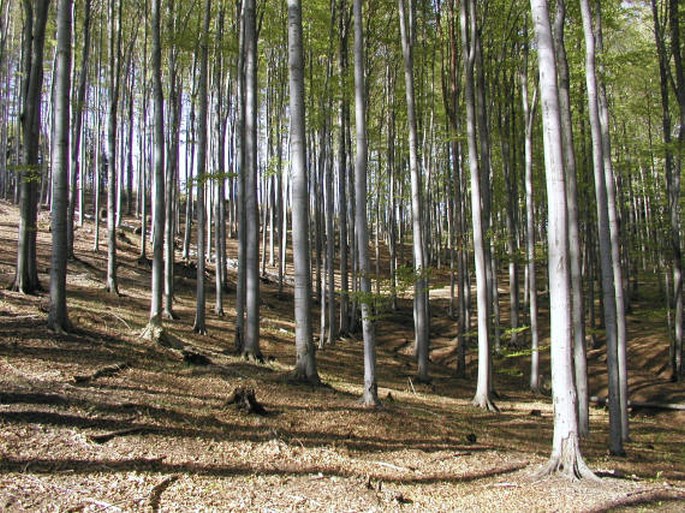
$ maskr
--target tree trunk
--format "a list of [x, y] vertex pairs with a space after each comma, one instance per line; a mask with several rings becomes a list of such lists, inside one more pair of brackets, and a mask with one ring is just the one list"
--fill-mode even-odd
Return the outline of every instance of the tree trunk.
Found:
[[73, 248], [75, 223], [75, 213], [77, 201], [79, 201], [79, 214], [81, 221], [83, 217], [83, 204], [79, 200], [83, 195], [84, 185], [81, 158], [81, 145], [83, 118], [83, 114], [86, 98], [90, 59], [91, 33], [91, 8], [92, 0], [85, 0], [83, 28], [83, 52], [75, 103], [73, 107], [73, 114], [71, 140], [71, 155], [69, 201], [67, 227], [67, 246], [68, 258], [74, 258], [74, 252]]
[[362, 299], [361, 300], [362, 324], [364, 344], [364, 387], [361, 401], [365, 406], [374, 407], [380, 405], [376, 375], [376, 346], [375, 325], [371, 317], [372, 313], [371, 303], [370, 262], [368, 250], [369, 241], [366, 198], [367, 198], [367, 168], [368, 154], [365, 111], [366, 90], [364, 66], [365, 60], [362, 9], [362, 0], [354, 0], [354, 50], [355, 62], [354, 66], [355, 84], [355, 113], [357, 150], [355, 168], [355, 194], [356, 200], [355, 219]]
[[41, 96], [43, 80], [43, 59], [46, 27], [48, 15], [49, 0], [40, 0], [36, 1], [24, 0], [23, 5], [25, 16], [25, 23], [23, 37], [23, 46], [22, 117], [23, 165], [24, 169], [19, 178], [19, 204], [20, 216], [17, 247], [17, 258], [15, 278], [11, 289], [30, 295], [42, 288], [38, 280], [36, 255], [37, 215], [37, 179], [40, 175], [39, 157], [41, 126]]
[[606, 331], [606, 339], [609, 388], [610, 446], [612, 454], [620, 455], [624, 453], [621, 419], [621, 398], [619, 382], [617, 327], [617, 309], [615, 288], [623, 285], [615, 283], [610, 225], [604, 152], [602, 137], [595, 60], [595, 35], [592, 24], [592, 17], [588, 0], [581, 0], [581, 9], [586, 49], [586, 81], [592, 142], [593, 166], [594, 170], [600, 255], [604, 320]]
[[69, 197], [68, 187], [69, 163], [69, 142], [70, 116], [69, 103], [71, 83], [71, 66], [72, 52], [71, 48], [72, 28], [72, 0], [60, 0], [58, 4], [57, 17], [57, 49], [55, 77], [55, 93], [53, 97], [54, 131], [54, 146], [52, 162], [53, 167], [52, 178], [53, 197], [51, 215], [52, 255], [50, 277], [50, 308], [48, 318], [48, 328], [54, 332], [61, 333], [69, 330], [66, 296], [67, 252], [67, 221]]
[[574, 362], [576, 388], [578, 396], [579, 433], [581, 437], [589, 436], [589, 405], [585, 334], [581, 257], [581, 242], [579, 232], [578, 193], [575, 148], [573, 137], [570, 96], [570, 80], [564, 40], [565, 8], [565, 0], [558, 0], [554, 29], [554, 40], [558, 70], [560, 113], [566, 179], [568, 210], [569, 252], [571, 270], [571, 281], [573, 308]]
[[422, 187], [418, 156], [417, 125], [415, 108], [412, 48], [413, 42], [414, 22], [413, 8], [410, 1], [408, 17], [405, 11], [405, 0], [399, 0], [400, 29], [405, 67], [405, 85], [409, 131], [409, 152], [411, 183], [414, 270], [414, 309], [415, 349], [418, 366], [417, 372], [419, 381], [429, 381], [428, 367], [430, 343], [429, 338], [428, 294], [427, 271], [424, 236]]
[[296, 350], [296, 363], [293, 373], [295, 380], [319, 383], [319, 378], [316, 367], [315, 346], [313, 341], [312, 326], [311, 298], [312, 293], [309, 231], [309, 189], [306, 168], [306, 143], [304, 89], [304, 60], [303, 55], [301, 6], [299, 0], [288, 0], [288, 34], [290, 90], [291, 144], [293, 200], [292, 210], [293, 236], [293, 253], [295, 272], [295, 302], [294, 309], [296, 328], [295, 338]]
[[162, 85], [161, 54], [161, 0], [152, 0], [152, 69], [154, 120], [154, 183], [154, 226], [152, 234], [152, 246], [153, 252], [151, 282], [151, 304], [147, 335], [151, 339], [156, 340], [161, 336], [164, 281], [164, 230], [166, 214], [165, 196], [164, 129], [164, 101]]
[[200, 71], [198, 87], [198, 155], [197, 178], [197, 200], [196, 204], [197, 218], [197, 276], [196, 299], [196, 314], [193, 329], [196, 333], [207, 334], [205, 309], [206, 303], [205, 278], [206, 250], [205, 244], [206, 228], [206, 209], [205, 198], [207, 167], [208, 137], [207, 119], [208, 115], [208, 43], [211, 8], [211, 0], [206, 0], [203, 27], [203, 34], [200, 45]]
[[259, 265], [259, 218], [258, 193], [257, 138], [258, 92], [256, 11], [255, 0], [245, 0], [244, 7], [245, 63], [245, 166], [243, 170], [245, 178], [245, 195], [244, 199], [245, 219], [245, 327], [243, 353], [246, 358], [262, 361], [259, 338], [260, 326], [259, 312], [260, 294]]
[[483, 223], [480, 168], [479, 163], [476, 136], [476, 105], [474, 89], [474, 71], [476, 40], [477, 36], [475, 2], [471, 0], [460, 3], [460, 11], [461, 30], [465, 78], [465, 99], [471, 190], [472, 220], [478, 309], [478, 375], [477, 388], [473, 405], [493, 411], [497, 409], [490, 395], [491, 390], [489, 323], [489, 312], [486, 245]]
[[543, 121], [543, 140], [545, 155], [546, 183], [548, 198], [548, 263], [550, 287], [552, 389], [554, 405], [554, 431], [552, 455], [546, 466], [542, 469], [541, 474], [559, 473], [572, 479], [596, 477], [587, 466], [580, 454], [576, 396], [573, 373], [572, 346], [572, 312], [571, 279], [568, 255], [568, 221], [563, 150], [555, 58], [547, 0], [531, 0], [538, 51], [538, 59]]
[[[177, 65], [178, 49], [173, 45], [169, 51], [168, 59], [169, 81], [169, 121], [170, 127], [169, 144], [167, 148], [165, 199], [166, 207], [164, 233], [164, 304], [163, 317], [170, 320], [176, 318], [173, 308], [174, 299], [175, 241], [176, 224], [175, 215], [178, 207], [177, 200], [179, 165], [180, 123], [182, 108]], [[168, 33], [175, 33], [175, 1], [170, 0], [167, 7], [168, 11]], [[188, 196], [186, 201], [190, 201]]]

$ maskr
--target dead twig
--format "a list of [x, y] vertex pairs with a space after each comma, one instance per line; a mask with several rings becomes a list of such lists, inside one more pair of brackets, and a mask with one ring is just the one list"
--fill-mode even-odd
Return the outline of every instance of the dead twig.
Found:
[[150, 493], [149, 505], [154, 513], [156, 513], [159, 511], [162, 493], [172, 485], [176, 481], [181, 477], [176, 474], [165, 477], [161, 482], [154, 486]]
[[83, 384], [92, 381], [101, 377], [111, 377], [130, 367], [129, 362], [120, 362], [115, 364], [106, 366], [96, 370], [96, 371], [89, 375], [75, 375], [72, 381], [77, 384]]
[[129, 428], [110, 432], [98, 435], [91, 435], [87, 438], [91, 441], [98, 444], [103, 444], [114, 438], [121, 436], [126, 436], [134, 434], [141, 434], [147, 431], [149, 429], [147, 427], [139, 426], [137, 427]]

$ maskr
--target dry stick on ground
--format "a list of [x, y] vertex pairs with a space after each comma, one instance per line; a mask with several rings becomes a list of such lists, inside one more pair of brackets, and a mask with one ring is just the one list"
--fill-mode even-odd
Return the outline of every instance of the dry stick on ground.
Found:
[[120, 362], [115, 364], [106, 366], [96, 370], [96, 371], [89, 375], [76, 375], [72, 378], [74, 383], [79, 384], [87, 383], [101, 377], [111, 377], [130, 367], [129, 362]]
[[[628, 407], [637, 408], [668, 410], [679, 411], [685, 411], [685, 404], [673, 403], [665, 403], [649, 401], [648, 402], [634, 401], [628, 401]], [[589, 401], [600, 406], [604, 406], [607, 402], [607, 398], [603, 398], [595, 396], [592, 396]]]
[[109, 432], [97, 435], [91, 435], [87, 438], [94, 443], [103, 444], [112, 439], [116, 437], [129, 435], [136, 434], [141, 434], [147, 431], [149, 428], [142, 426], [137, 426], [139, 427], [128, 428]]
[[154, 513], [156, 513], [159, 511], [160, 507], [161, 496], [164, 491], [176, 481], [181, 477], [176, 474], [167, 477], [158, 484], [154, 486], [150, 494], [149, 505]]

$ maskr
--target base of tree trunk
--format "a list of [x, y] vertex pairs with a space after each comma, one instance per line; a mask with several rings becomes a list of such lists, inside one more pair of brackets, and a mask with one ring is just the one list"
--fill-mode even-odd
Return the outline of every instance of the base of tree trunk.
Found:
[[563, 440], [561, 448], [558, 453], [553, 453], [549, 461], [536, 473], [536, 477], [541, 478], [551, 476], [559, 476], [574, 480], [586, 479], [600, 482], [600, 478], [596, 476], [583, 460], [579, 447], [578, 438], [574, 436]]
[[472, 401], [472, 405], [479, 408], [484, 409], [491, 412], [499, 412], [499, 409], [489, 396], [481, 396], [477, 395]]
[[201, 326], [197, 324], [196, 323], [193, 327], [193, 332], [198, 334], [201, 335], [206, 335], [208, 334], [207, 330], [205, 326]]
[[369, 408], [379, 408], [383, 405], [378, 397], [377, 386], [375, 383], [372, 387], [365, 386], [364, 392], [362, 396], [359, 400], [359, 403], [363, 406]]
[[317, 373], [311, 376], [303, 369], [295, 368], [288, 375], [288, 381], [292, 383], [301, 384], [308, 384], [314, 386], [321, 386], [322, 382]]
[[177, 320], [180, 318], [179, 317], [176, 313], [169, 309], [165, 309], [162, 314], [163, 319], [166, 320], [171, 320], [169, 321]]
[[263, 355], [261, 352], [257, 352], [246, 350], [244, 350], [240, 353], [243, 359], [252, 363], [258, 363], [263, 364], [265, 360]]

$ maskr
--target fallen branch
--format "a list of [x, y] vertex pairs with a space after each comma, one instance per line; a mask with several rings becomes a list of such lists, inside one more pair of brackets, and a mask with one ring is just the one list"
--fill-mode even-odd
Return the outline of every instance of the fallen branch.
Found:
[[140, 434], [145, 432], [148, 428], [141, 426], [136, 427], [113, 431], [107, 433], [96, 435], [92, 435], [88, 436], [89, 440], [95, 443], [101, 444], [105, 443], [114, 438], [121, 436], [126, 436], [134, 434]]
[[89, 375], [75, 375], [73, 379], [73, 383], [81, 384], [89, 382], [102, 377], [109, 377], [113, 376], [126, 369], [130, 367], [130, 364], [126, 362], [120, 362], [115, 364], [103, 367], [97, 370]]
[[167, 477], [159, 483], [153, 487], [150, 494], [149, 505], [154, 513], [158, 513], [160, 506], [161, 496], [164, 491], [176, 481], [178, 480], [180, 476], [175, 474]]
[[381, 461], [371, 461], [370, 463], [380, 466], [388, 468], [394, 470], [404, 472], [413, 472], [417, 470], [414, 468], [408, 467], [404, 467], [395, 465]]
[[[653, 402], [649, 401], [645, 402], [639, 401], [628, 401], [628, 407], [654, 409], [678, 411], [685, 411], [685, 404]], [[604, 406], [607, 402], [607, 398], [603, 398], [596, 396], [592, 396], [590, 399], [591, 402], [600, 406]]]

